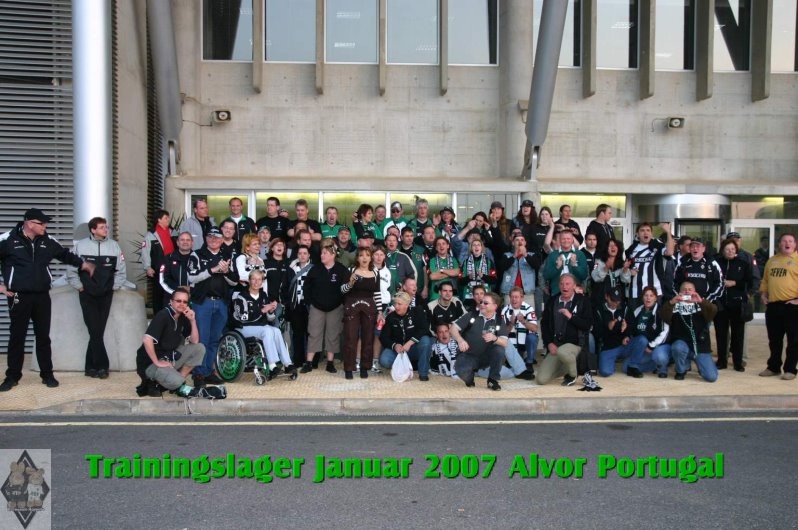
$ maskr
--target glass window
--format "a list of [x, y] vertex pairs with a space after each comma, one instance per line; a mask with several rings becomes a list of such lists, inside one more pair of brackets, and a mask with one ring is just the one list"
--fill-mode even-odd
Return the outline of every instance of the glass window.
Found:
[[332, 63], [336, 62], [347, 63], [376, 63], [378, 58], [378, 0], [327, 0], [326, 9], [326, 61]]
[[319, 213], [318, 206], [319, 194], [316, 192], [281, 192], [270, 191], [268, 192], [256, 192], [256, 211], [255, 220], [265, 216], [267, 211], [267, 199], [272, 196], [277, 197], [280, 201], [280, 207], [288, 211], [289, 215], [289, 219], [296, 219], [295, 210], [295, 202], [300, 199], [305, 199], [308, 203], [309, 211], [308, 218], [312, 220], [319, 220]]
[[638, 68], [638, 0], [598, 0], [597, 11], [596, 44], [596, 62], [598, 68]]
[[714, 71], [749, 71], [750, 57], [750, 0], [716, 0], [715, 9], [714, 54]]
[[420, 198], [427, 200], [429, 205], [428, 215], [431, 217], [438, 214], [443, 207], [447, 206], [452, 207], [452, 195], [444, 193], [423, 193], [419, 194], [405, 193], [391, 193], [391, 202], [398, 201], [402, 204], [405, 217], [409, 219], [415, 216], [414, 204], [417, 199]]
[[449, 64], [482, 65], [497, 64], [498, 28], [498, 14], [497, 7], [498, 0], [457, 0], [448, 3], [448, 44]]
[[797, 5], [795, 0], [773, 0], [772, 44], [771, 55], [771, 72], [789, 72], [798, 71], [798, 64], [796, 60], [796, 48], [798, 48], [798, 40], [796, 36], [796, 25], [798, 21]]
[[[559, 66], [564, 67], [577, 67], [581, 65], [581, 7], [580, 0], [569, 0], [566, 14], [566, 18], [560, 52]], [[534, 3], [534, 13], [533, 46], [536, 51], [539, 32], [542, 9], [542, 4], [549, 0], [542, 0]]]
[[543, 194], [541, 197], [541, 205], [549, 207], [552, 211], [556, 220], [559, 216], [559, 210], [562, 205], [566, 204], [571, 206], [572, 217], [595, 219], [595, 212], [598, 205], [603, 204], [607, 204], [613, 208], [612, 217], [616, 219], [626, 217], [626, 195], [581, 195], [559, 194]]
[[[243, 202], [243, 213], [248, 216], [248, 192], [243, 191], [239, 194], [231, 194], [227, 195], [213, 194], [192, 194], [190, 202], [192, 205], [194, 200], [199, 199], [205, 199], [208, 204], [210, 217], [212, 217], [217, 225], [230, 215], [229, 202], [233, 197], [238, 197]], [[188, 216], [193, 215], [193, 212], [189, 212]]]
[[324, 209], [330, 206], [335, 206], [338, 210], [339, 223], [352, 226], [353, 220], [353, 215], [361, 204], [367, 204], [375, 208], [379, 205], [385, 205], [386, 197], [385, 192], [325, 192], [323, 195]]
[[203, 60], [219, 60], [252, 61], [252, 36], [252, 0], [203, 0]]
[[316, 0], [266, 0], [265, 13], [265, 56], [267, 61], [300, 62], [316, 62]]
[[798, 219], [798, 197], [783, 197], [779, 196], [771, 197], [764, 197], [742, 196], [740, 197], [732, 197], [732, 210], [731, 217], [734, 219]]
[[694, 43], [695, 29], [693, 0], [658, 0], [656, 4], [656, 46], [655, 69], [660, 70], [693, 70]]
[[493, 201], [499, 201], [505, 206], [505, 217], [511, 219], [517, 214], [519, 207], [518, 194], [510, 194], [458, 193], [457, 198], [457, 206], [456, 221], [462, 226], [478, 212], [482, 212], [486, 214], [490, 214], [490, 206]]
[[438, 64], [438, 0], [388, 0], [387, 7], [387, 62], [392, 63], [417, 64]]

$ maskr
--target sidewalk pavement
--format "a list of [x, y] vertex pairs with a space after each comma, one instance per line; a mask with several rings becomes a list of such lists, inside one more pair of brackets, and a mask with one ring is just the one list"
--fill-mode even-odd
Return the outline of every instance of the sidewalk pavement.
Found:
[[[776, 377], [759, 377], [758, 373], [765, 368], [768, 355], [766, 332], [763, 321], [754, 321], [747, 326], [747, 370], [743, 373], [722, 369], [717, 383], [705, 383], [694, 368], [682, 382], [674, 380], [672, 366], [668, 379], [660, 379], [651, 374], [637, 380], [619, 372], [608, 378], [596, 377], [602, 392], [577, 392], [581, 384], [563, 388], [557, 381], [544, 386], [517, 379], [501, 380], [502, 390], [497, 392], [487, 390], [485, 379], [478, 378], [476, 388], [466, 388], [461, 380], [431, 375], [429, 383], [417, 380], [395, 384], [387, 370], [363, 380], [356, 374], [354, 380], [346, 380], [339, 362], [337, 374], [329, 374], [321, 368], [292, 381], [284, 375], [257, 387], [252, 373], [244, 373], [238, 382], [227, 384], [228, 396], [225, 400], [192, 399], [190, 405], [194, 414], [234, 416], [253, 415], [362, 415], [544, 414], [597, 413], [657, 411], [670, 412], [798, 409], [798, 380], [786, 381]], [[135, 372], [113, 372], [107, 380], [92, 379], [75, 372], [57, 372], [60, 388], [50, 389], [41, 384], [37, 373], [29, 370], [28, 355], [21, 384], [0, 396], [0, 414], [6, 417], [20, 415], [184, 415], [187, 411], [184, 399], [168, 394], [161, 398], [137, 398], [134, 389], [140, 382]]]

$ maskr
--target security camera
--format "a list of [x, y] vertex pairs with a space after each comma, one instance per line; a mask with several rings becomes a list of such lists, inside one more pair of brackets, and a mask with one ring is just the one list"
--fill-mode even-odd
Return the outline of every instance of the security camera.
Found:
[[213, 123], [223, 123], [231, 121], [231, 112], [228, 110], [213, 110], [211, 117]]
[[669, 129], [676, 129], [683, 128], [686, 120], [682, 117], [669, 117], [667, 120], [667, 125]]

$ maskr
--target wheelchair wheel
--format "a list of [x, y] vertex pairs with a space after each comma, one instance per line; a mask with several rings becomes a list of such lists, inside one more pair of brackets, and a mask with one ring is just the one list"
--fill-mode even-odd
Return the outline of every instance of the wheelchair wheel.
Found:
[[246, 358], [247, 352], [245, 340], [239, 333], [233, 332], [228, 332], [223, 335], [220, 341], [217, 351], [217, 356], [216, 360], [218, 373], [225, 382], [232, 382], [237, 380], [243, 372], [246, 362]]

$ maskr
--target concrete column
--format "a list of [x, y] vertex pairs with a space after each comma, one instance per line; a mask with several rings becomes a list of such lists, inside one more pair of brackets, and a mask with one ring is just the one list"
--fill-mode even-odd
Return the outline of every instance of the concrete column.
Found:
[[263, 82], [263, 69], [265, 56], [264, 37], [264, 2], [256, 0], [252, 4], [253, 9], [252, 26], [253, 46], [252, 69], [252, 84], [253, 88], [256, 93], [261, 93]]
[[499, 51], [500, 79], [499, 102], [501, 122], [498, 148], [499, 176], [509, 178], [519, 176], [519, 168], [522, 163], [525, 143], [524, 123], [527, 112], [522, 112], [519, 107], [519, 100], [527, 100], [529, 93], [529, 89], [532, 77], [533, 53], [533, 3], [528, 0], [503, 0], [499, 5], [500, 10], [499, 17]]
[[581, 53], [583, 78], [583, 97], [587, 98], [595, 94], [596, 90], [596, 48], [597, 18], [597, 4], [596, 0], [582, 0], [582, 49]]
[[655, 85], [655, 64], [656, 48], [655, 44], [656, 24], [656, 0], [640, 0], [640, 24], [639, 41], [640, 45], [639, 64], [640, 86], [640, 100], [645, 99], [654, 95]]
[[448, 91], [448, 0], [439, 0], [439, 63], [440, 85], [440, 93], [443, 97]]
[[714, 16], [715, 0], [704, 0], [696, 4], [696, 21], [695, 72], [697, 77], [696, 86], [696, 97], [697, 101], [711, 98], [713, 90], [714, 50]]
[[324, 60], [325, 38], [324, 30], [325, 24], [325, 0], [317, 0], [316, 7], [316, 66], [315, 70], [316, 78], [316, 90], [318, 94], [323, 94], [324, 88], [324, 70], [325, 64]]
[[773, 15], [772, 0], [760, 0], [752, 4], [751, 47], [752, 101], [760, 101], [769, 97], [771, 65], [772, 27], [772, 19]]
[[112, 4], [106, 0], [77, 0], [72, 2], [73, 101], [74, 167], [74, 228], [97, 216], [103, 216], [113, 225], [112, 212], [112, 157], [113, 153], [112, 136], [112, 107], [111, 12]]
[[387, 28], [386, 24], [387, 10], [387, 0], [379, 0], [379, 10], [378, 15], [379, 19], [378, 32], [378, 62], [379, 94], [384, 95], [386, 89], [387, 67]]

